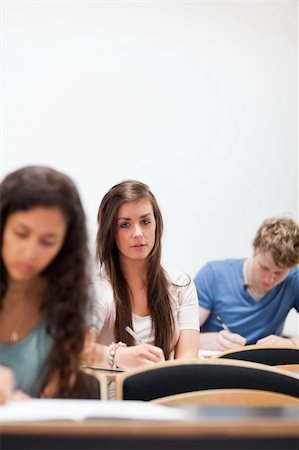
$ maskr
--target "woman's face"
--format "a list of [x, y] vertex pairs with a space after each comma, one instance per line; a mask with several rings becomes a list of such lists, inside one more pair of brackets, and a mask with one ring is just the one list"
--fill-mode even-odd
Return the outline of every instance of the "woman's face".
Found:
[[12, 213], [7, 218], [3, 234], [2, 254], [2, 258], [7, 271], [10, 278], [15, 281], [28, 281], [38, 276], [53, 260], [60, 250], [64, 242], [67, 227], [65, 219], [61, 210], [57, 207], [48, 207], [38, 206], [29, 210]]
[[148, 257], [154, 246], [155, 242], [156, 223], [153, 210], [151, 203], [148, 199], [144, 198], [134, 202], [125, 203], [118, 209], [115, 239], [121, 258], [127, 260], [143, 260]]

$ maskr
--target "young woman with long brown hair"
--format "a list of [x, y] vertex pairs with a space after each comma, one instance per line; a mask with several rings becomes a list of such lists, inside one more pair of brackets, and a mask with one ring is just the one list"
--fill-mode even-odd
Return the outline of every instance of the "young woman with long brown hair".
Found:
[[[198, 353], [199, 329], [198, 304], [196, 290], [190, 277], [179, 271], [162, 267], [161, 262], [161, 242], [163, 227], [162, 216], [155, 197], [146, 184], [133, 180], [126, 180], [112, 187], [103, 198], [98, 211], [98, 230], [96, 248], [97, 257], [100, 263], [100, 273], [96, 283], [97, 294], [95, 301], [93, 327], [89, 334], [89, 340], [94, 342], [95, 346], [86, 357], [89, 362], [107, 362], [113, 367], [130, 368], [161, 361], [160, 359], [196, 357]], [[128, 326], [135, 332], [143, 343], [139, 343], [125, 330]]]

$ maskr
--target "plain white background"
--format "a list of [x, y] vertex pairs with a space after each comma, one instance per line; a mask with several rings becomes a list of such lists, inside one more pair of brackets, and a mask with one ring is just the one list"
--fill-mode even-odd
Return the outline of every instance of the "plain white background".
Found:
[[[95, 237], [97, 210], [102, 197], [111, 186], [124, 179], [134, 178], [148, 183], [160, 204], [165, 222], [163, 262], [195, 276], [198, 269], [209, 259], [250, 256], [252, 238], [263, 219], [275, 215], [289, 215], [298, 221], [298, 113], [298, 13], [296, 0], [266, 1], [17, 1], [1, 1], [1, 178], [10, 171], [26, 164], [45, 164], [66, 172], [75, 180], [81, 193], [87, 215], [92, 249]], [[288, 320], [287, 330], [298, 334], [298, 318], [294, 312]]]

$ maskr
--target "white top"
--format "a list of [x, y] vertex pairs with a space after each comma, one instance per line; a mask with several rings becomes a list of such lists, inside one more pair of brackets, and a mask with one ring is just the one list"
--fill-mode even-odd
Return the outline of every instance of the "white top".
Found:
[[[184, 273], [177, 270], [167, 268], [166, 275], [169, 281], [169, 292], [171, 300], [175, 326], [175, 333], [173, 341], [174, 348], [179, 338], [179, 332], [186, 329], [199, 331], [199, 323], [198, 300], [195, 285], [189, 276]], [[101, 344], [108, 345], [115, 341], [114, 331], [116, 311], [112, 287], [110, 283], [109, 278], [104, 268], [102, 268], [100, 274], [95, 280], [95, 295], [92, 325], [99, 334], [99, 341]], [[141, 317], [133, 314], [132, 319], [133, 328], [136, 333], [145, 343], [154, 344], [154, 336], [151, 329], [152, 322], [150, 316]]]

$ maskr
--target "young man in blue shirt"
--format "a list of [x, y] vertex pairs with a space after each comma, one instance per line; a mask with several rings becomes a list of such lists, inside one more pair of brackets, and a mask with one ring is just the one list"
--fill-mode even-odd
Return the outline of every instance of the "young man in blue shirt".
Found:
[[291, 309], [295, 308], [299, 313], [299, 270], [298, 266], [299, 262], [299, 227], [291, 218], [272, 218], [264, 221], [258, 230], [253, 242], [253, 253], [251, 258], [241, 259], [231, 259], [209, 262], [197, 273], [195, 280], [199, 301], [199, 310], [201, 327], [200, 340], [200, 349], [223, 350], [247, 344], [299, 345], [299, 337], [281, 337], [286, 317]]

